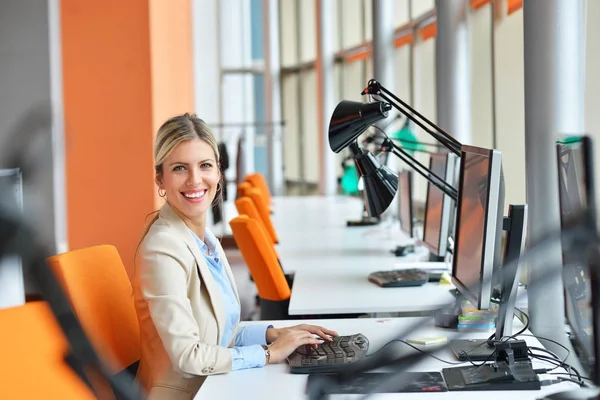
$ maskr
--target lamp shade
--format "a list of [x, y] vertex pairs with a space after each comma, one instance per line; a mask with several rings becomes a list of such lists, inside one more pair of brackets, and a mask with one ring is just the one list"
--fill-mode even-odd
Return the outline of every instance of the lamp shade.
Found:
[[360, 174], [363, 179], [364, 189], [363, 193], [364, 197], [364, 201], [368, 215], [372, 217], [379, 217], [389, 206], [393, 200], [398, 188], [398, 176], [391, 170], [385, 166], [380, 165], [374, 156], [367, 150], [361, 149], [355, 156], [355, 163]]
[[329, 142], [331, 150], [338, 153], [354, 141], [370, 126], [376, 122], [387, 117], [388, 112], [391, 108], [391, 104], [380, 102], [364, 103], [344, 100], [339, 103], [335, 109], [330, 120], [329, 129]]

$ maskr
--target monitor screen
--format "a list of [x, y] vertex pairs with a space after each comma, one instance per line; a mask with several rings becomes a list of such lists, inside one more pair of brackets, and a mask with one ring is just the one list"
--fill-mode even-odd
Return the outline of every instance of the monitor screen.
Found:
[[[563, 251], [563, 281], [565, 288], [565, 308], [567, 320], [571, 329], [572, 340], [582, 365], [587, 369], [586, 374], [592, 374], [594, 363], [594, 343], [592, 297], [592, 286], [589, 268], [579, 256], [580, 252]], [[575, 141], [557, 144], [558, 183], [561, 214], [561, 223], [563, 227], [569, 224], [586, 210], [589, 202], [593, 202], [593, 194], [589, 161], [585, 159], [591, 150], [591, 145], [588, 138], [583, 138]]]
[[476, 307], [480, 309], [489, 309], [492, 283], [492, 276], [495, 265], [499, 266], [499, 248], [502, 232], [502, 218], [504, 194], [502, 177], [501, 152], [469, 146], [462, 146], [461, 164], [459, 190], [457, 209], [454, 256], [453, 261], [453, 282], [464, 296]]
[[[424, 223], [423, 242], [430, 251], [434, 254], [439, 255], [446, 252], [441, 250], [447, 240], [446, 236], [448, 232], [442, 232], [444, 204], [445, 194], [438, 188], [430, 183], [428, 183], [427, 188]], [[447, 162], [448, 158], [448, 153], [436, 153], [431, 155], [429, 169], [438, 176], [444, 178], [446, 175]]]
[[411, 237], [413, 234], [413, 218], [412, 195], [412, 172], [407, 170], [399, 172], [398, 180], [399, 190], [398, 188], [399, 215], [400, 225], [401, 229]]

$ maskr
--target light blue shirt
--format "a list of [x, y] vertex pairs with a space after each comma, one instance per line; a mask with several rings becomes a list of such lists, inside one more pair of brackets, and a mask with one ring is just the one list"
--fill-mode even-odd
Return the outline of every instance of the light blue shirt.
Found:
[[[190, 229], [190, 232], [196, 240], [201, 252], [205, 259], [214, 280], [217, 284], [221, 293], [226, 315], [224, 333], [220, 345], [224, 347], [228, 346], [232, 338], [236, 326], [240, 320], [240, 307], [230, 282], [228, 278], [219, 254], [216, 250], [217, 239], [208, 229], [204, 233], [205, 243]], [[264, 366], [266, 362], [265, 352], [261, 345], [266, 345], [266, 330], [272, 325], [249, 325], [239, 329], [233, 347], [229, 349], [232, 357], [232, 370], [237, 370]]]

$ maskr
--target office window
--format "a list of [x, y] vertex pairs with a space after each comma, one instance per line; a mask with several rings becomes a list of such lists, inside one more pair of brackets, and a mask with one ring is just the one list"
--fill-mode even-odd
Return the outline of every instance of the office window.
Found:
[[342, 98], [345, 100], [359, 101], [363, 101], [363, 96], [360, 94], [366, 83], [364, 80], [365, 72], [364, 70], [365, 66], [365, 60], [348, 63], [344, 63], [342, 67], [342, 79], [343, 81], [341, 91]]
[[365, 40], [370, 41], [373, 37], [373, 15], [372, 11], [373, 7], [373, 0], [364, 0], [364, 9], [363, 14], [365, 30]]
[[298, 39], [300, 46], [300, 62], [314, 61], [316, 58], [316, 11], [315, 7], [316, 5], [315, 1], [309, 1], [297, 0], [300, 1], [299, 13], [300, 35]]
[[491, 55], [492, 43], [492, 5], [488, 4], [477, 10], [469, 12], [471, 56], [471, 121], [472, 145], [484, 147], [493, 147], [493, 124], [492, 111], [493, 107], [492, 100], [492, 59]]
[[[414, 54], [414, 108], [428, 119], [435, 123], [437, 120], [436, 96], [435, 49], [435, 38], [431, 38], [426, 40], [419, 40], [415, 43]], [[416, 201], [424, 203], [426, 196], [426, 187], [427, 181], [424, 179], [415, 179], [413, 182], [413, 194]], [[431, 143], [437, 142], [431, 136], [420, 128], [415, 125], [415, 133], [419, 141]], [[428, 163], [428, 156], [425, 154], [416, 154], [415, 157], [423, 164]]]
[[409, 0], [394, 0], [394, 6], [395, 22], [394, 20], [395, 27], [401, 26], [409, 22], [410, 18], [409, 11]]
[[392, 90], [397, 97], [410, 104], [411, 87], [412, 85], [410, 74], [410, 45], [405, 45], [394, 49], [394, 87], [389, 89]]
[[298, 0], [279, 0], [279, 9], [280, 51], [282, 67], [292, 66], [298, 63], [297, 32], [297, 8], [296, 4]]
[[299, 81], [298, 74], [289, 74], [282, 77], [282, 83], [281, 87], [282, 93], [282, 114], [283, 118], [286, 123], [283, 132], [283, 139], [284, 179], [291, 181], [302, 181], [301, 164], [301, 160], [299, 159], [300, 137], [299, 129], [301, 116], [299, 113]]
[[352, 47], [362, 43], [364, 39], [363, 34], [364, 29], [363, 8], [363, 0], [343, 0], [339, 2], [342, 17], [340, 22], [342, 35], [342, 45], [344, 49]]
[[495, 77], [496, 96], [495, 100], [496, 116], [497, 147], [503, 154], [503, 164], [506, 186], [505, 204], [518, 204], [526, 202], [525, 152], [524, 85], [523, 27], [522, 8], [507, 17], [506, 8], [499, 8], [504, 15], [500, 15], [496, 22], [495, 39]]
[[435, 1], [433, 0], [409, 0], [412, 1], [412, 13], [411, 17], [416, 18], [429, 11], [430, 11], [435, 8]]
[[235, 68], [246, 67], [250, 65], [251, 53], [250, 8], [245, 6], [246, 4], [240, 0], [224, 0], [219, 2], [220, 24], [220, 42], [224, 44], [231, 43], [235, 45], [220, 45], [221, 61], [222, 68]]
[[319, 179], [320, 164], [319, 161], [320, 148], [319, 143], [317, 114], [317, 93], [314, 89], [316, 86], [316, 73], [314, 69], [301, 71], [300, 78], [303, 86], [301, 103], [302, 111], [302, 129], [300, 132], [301, 144], [303, 153], [302, 158], [304, 169], [304, 176], [307, 182], [313, 183], [317, 183]]

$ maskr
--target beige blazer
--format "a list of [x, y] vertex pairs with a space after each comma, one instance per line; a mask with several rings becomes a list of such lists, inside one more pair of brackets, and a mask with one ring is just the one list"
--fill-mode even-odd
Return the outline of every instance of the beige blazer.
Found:
[[[227, 348], [219, 346], [225, 327], [225, 311], [220, 290], [213, 278], [197, 243], [182, 220], [167, 203], [160, 209], [158, 218], [152, 225], [140, 246], [133, 279], [135, 305], [140, 326], [142, 352], [137, 378], [150, 399], [192, 400], [207, 376], [232, 371], [232, 361], [230, 352]], [[219, 243], [217, 249], [238, 301], [239, 297], [232, 273]], [[230, 347], [235, 342], [236, 328]]]

